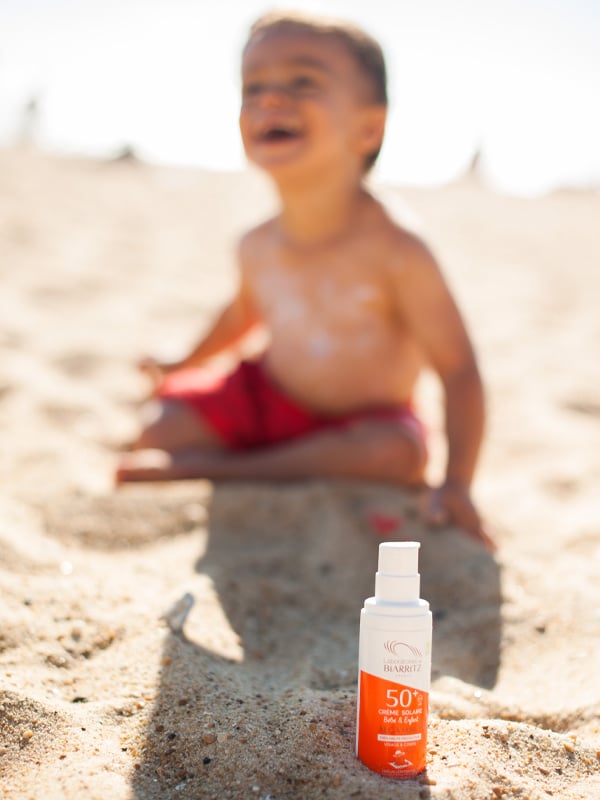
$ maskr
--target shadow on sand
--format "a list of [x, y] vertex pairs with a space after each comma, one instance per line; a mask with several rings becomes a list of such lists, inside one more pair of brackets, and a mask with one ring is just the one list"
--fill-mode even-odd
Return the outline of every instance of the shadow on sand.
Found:
[[[383, 781], [354, 759], [358, 624], [363, 599], [372, 594], [379, 541], [367, 522], [373, 511], [398, 520], [398, 531], [384, 538], [421, 540], [422, 595], [430, 601], [434, 614], [433, 678], [446, 674], [487, 689], [494, 685], [499, 661], [500, 625], [500, 574], [494, 559], [477, 544], [453, 530], [429, 533], [416, 518], [416, 497], [385, 488], [321, 483], [273, 487], [249, 484], [216, 486], [210, 506], [206, 549], [197, 562], [197, 571], [206, 581], [207, 598], [199, 597], [184, 634], [169, 633], [165, 638], [158, 699], [145, 736], [145, 754], [134, 775], [133, 788], [135, 798], [346, 798], [352, 797], [429, 798], [431, 792], [423, 783]], [[212, 616], [217, 595], [221, 624]]]

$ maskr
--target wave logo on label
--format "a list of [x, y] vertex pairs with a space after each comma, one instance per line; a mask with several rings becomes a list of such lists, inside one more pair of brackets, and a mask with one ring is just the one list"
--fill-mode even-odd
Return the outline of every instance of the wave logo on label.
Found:
[[401, 641], [393, 640], [387, 640], [384, 644], [385, 650], [395, 657], [400, 658], [411, 657], [415, 659], [419, 659], [423, 658], [422, 652], [419, 648]]
[[[397, 770], [405, 770], [411, 768], [413, 764], [405, 755], [403, 751], [397, 750], [394, 754], [394, 761], [388, 762], [389, 766]], [[400, 763], [396, 763], [396, 759], [401, 756], [404, 760]]]

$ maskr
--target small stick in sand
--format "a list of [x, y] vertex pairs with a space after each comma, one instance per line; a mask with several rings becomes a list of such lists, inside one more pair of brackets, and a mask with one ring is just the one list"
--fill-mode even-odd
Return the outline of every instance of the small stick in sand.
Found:
[[186, 592], [162, 617], [168, 624], [172, 632], [177, 633], [181, 633], [187, 617], [195, 602], [194, 596], [190, 593]]

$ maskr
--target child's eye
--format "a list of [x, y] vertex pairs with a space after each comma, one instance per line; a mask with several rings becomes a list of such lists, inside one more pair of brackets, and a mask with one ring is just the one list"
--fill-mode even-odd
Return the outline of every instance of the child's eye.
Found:
[[242, 88], [242, 96], [245, 98], [249, 98], [258, 96], [261, 92], [263, 88], [262, 84], [255, 82], [251, 82], [253, 83], [244, 84]]
[[291, 87], [294, 92], [309, 92], [315, 90], [317, 87], [317, 82], [312, 76], [304, 75], [300, 75], [291, 80]]

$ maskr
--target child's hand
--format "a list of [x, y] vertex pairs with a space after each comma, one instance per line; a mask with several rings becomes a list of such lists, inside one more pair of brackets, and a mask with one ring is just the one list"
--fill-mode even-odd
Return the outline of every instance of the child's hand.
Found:
[[482, 542], [491, 553], [497, 549], [493, 540], [486, 531], [480, 516], [471, 499], [468, 488], [462, 483], [448, 482], [431, 491], [428, 498], [428, 506], [426, 512], [426, 518], [429, 523], [437, 527], [450, 523], [454, 523], [470, 535]]
[[171, 370], [168, 365], [152, 357], [144, 357], [138, 364], [139, 370], [151, 381], [151, 394], [156, 395], [160, 390], [164, 382], [165, 377]]

